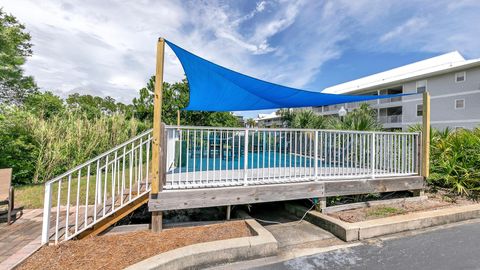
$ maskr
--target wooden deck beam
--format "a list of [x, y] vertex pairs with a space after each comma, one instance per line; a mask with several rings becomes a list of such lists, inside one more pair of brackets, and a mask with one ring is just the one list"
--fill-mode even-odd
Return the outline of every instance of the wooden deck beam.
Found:
[[198, 208], [259, 203], [300, 199], [360, 194], [379, 192], [390, 192], [404, 190], [411, 190], [423, 188], [423, 178], [420, 176], [407, 176], [401, 177], [328, 181], [277, 184], [215, 188], [190, 189], [178, 190], [166, 190], [158, 194], [157, 198], [149, 200], [149, 210], [154, 212], [159, 211]]
[[333, 181], [329, 181], [325, 182], [325, 197], [353, 195], [373, 193], [392, 192], [396, 191], [413, 190], [422, 189], [424, 185], [423, 177], [419, 176], [406, 176], [404, 177], [396, 177], [354, 180], [343, 181], [345, 180]]

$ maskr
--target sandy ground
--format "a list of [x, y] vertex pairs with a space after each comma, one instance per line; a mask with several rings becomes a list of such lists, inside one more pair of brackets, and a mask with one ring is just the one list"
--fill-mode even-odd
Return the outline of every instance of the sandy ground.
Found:
[[343, 221], [352, 223], [381, 218], [391, 216], [404, 214], [421, 211], [438, 209], [442, 208], [473, 204], [477, 202], [461, 197], [449, 197], [443, 192], [439, 192], [435, 193], [426, 193], [428, 199], [424, 201], [420, 202], [393, 203], [377, 206], [341, 211], [327, 214]]
[[20, 269], [122, 269], [137, 262], [166, 251], [197, 243], [234, 238], [251, 236], [250, 230], [247, 224], [243, 221], [233, 221], [223, 223], [196, 227], [176, 228], [165, 230], [158, 234], [153, 233], [148, 231], [136, 232], [88, 238], [76, 241], [71, 241], [55, 246], [49, 246], [45, 247], [40, 250], [18, 267]]

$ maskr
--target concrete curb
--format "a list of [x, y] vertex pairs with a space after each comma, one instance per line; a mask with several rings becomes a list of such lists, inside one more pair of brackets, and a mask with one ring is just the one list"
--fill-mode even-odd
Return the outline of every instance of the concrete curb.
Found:
[[252, 259], [260, 257], [265, 257], [275, 255], [278, 249], [278, 243], [271, 233], [269, 232], [253, 219], [244, 220], [255, 234], [258, 234], [254, 236], [215, 241], [187, 246], [173, 250], [154, 256], [126, 268], [127, 270], [166, 269], [197, 269], [208, 265], [212, 265], [230, 262], [238, 260]]
[[[480, 217], [480, 204], [470, 205], [440, 209], [428, 211], [424, 211], [389, 217], [354, 223], [348, 223], [321, 213], [316, 211], [309, 211], [304, 219], [332, 233], [344, 241], [351, 241], [367, 239], [378, 236], [419, 229], [452, 223]], [[286, 204], [286, 210], [298, 216], [302, 216], [308, 209], [303, 207], [290, 204]]]
[[326, 207], [325, 209], [322, 209], [322, 213], [327, 213], [325, 214], [332, 213], [347, 210], [349, 210], [369, 207], [381, 205], [387, 205], [399, 203], [414, 202], [419, 202], [423, 201], [428, 200], [428, 196], [422, 195], [424, 196], [417, 196], [413, 197], [401, 198], [382, 200], [369, 201], [365, 202], [351, 203], [340, 205]]

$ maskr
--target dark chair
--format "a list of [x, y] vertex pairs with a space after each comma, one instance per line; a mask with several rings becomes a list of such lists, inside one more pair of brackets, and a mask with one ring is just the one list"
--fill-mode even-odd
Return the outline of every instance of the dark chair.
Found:
[[0, 205], [8, 205], [7, 214], [8, 214], [7, 219], [7, 224], [10, 225], [11, 223], [12, 212], [14, 208], [14, 189], [12, 185], [11, 186], [12, 170], [13, 169], [9, 168], [7, 169], [0, 169]]

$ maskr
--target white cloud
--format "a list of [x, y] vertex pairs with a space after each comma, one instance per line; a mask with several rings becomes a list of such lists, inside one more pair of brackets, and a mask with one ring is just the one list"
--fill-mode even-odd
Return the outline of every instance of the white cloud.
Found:
[[380, 37], [380, 41], [383, 42], [389, 41], [395, 38], [400, 38], [405, 36], [414, 34], [417, 32], [421, 32], [428, 24], [427, 20], [428, 19], [415, 17], [408, 20], [403, 24], [400, 25], [396, 27], [391, 31], [386, 33]]
[[[155, 44], [158, 37], [162, 36], [202, 57], [240, 72], [277, 83], [320, 90], [311, 85], [327, 61], [340, 57], [347, 50], [388, 51], [398, 52], [412, 51], [442, 52], [456, 49], [473, 56], [480, 56], [479, 1], [469, 0], [451, 2], [446, 0], [417, 1], [349, 0], [324, 1], [308, 0], [280, 0], [245, 2], [213, 0], [197, 1], [97, 1], [93, 0], [65, 2], [53, 1], [18, 0], [14, 1], [0, 0], [0, 5], [24, 22], [32, 35], [34, 54], [26, 64], [26, 72], [34, 76], [39, 85], [46, 90], [53, 90], [63, 95], [76, 91], [101, 95], [109, 95], [124, 102], [129, 102], [155, 71]], [[167, 49], [165, 63], [165, 81], [179, 81], [184, 76], [181, 66], [171, 50]]]

